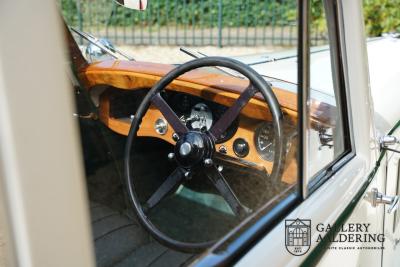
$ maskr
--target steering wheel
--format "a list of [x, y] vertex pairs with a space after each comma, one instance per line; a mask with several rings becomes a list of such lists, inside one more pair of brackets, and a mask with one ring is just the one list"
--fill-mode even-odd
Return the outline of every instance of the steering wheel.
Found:
[[[124, 162], [125, 176], [129, 197], [140, 222], [147, 231], [159, 242], [174, 249], [187, 252], [192, 252], [209, 247], [214, 241], [195, 243], [184, 242], [173, 239], [162, 232], [152, 223], [147, 215], [149, 210], [155, 206], [166, 196], [174, 190], [195, 172], [202, 171], [212, 183], [236, 216], [242, 217], [252, 212], [242, 204], [222, 174], [214, 163], [215, 149], [215, 143], [234, 121], [244, 107], [258, 91], [267, 103], [273, 120], [275, 143], [274, 163], [269, 179], [279, 179], [284, 151], [283, 146], [283, 115], [276, 97], [270, 86], [258, 73], [248, 66], [236, 60], [220, 57], [207, 57], [190, 61], [177, 67], [164, 76], [148, 93], [140, 104], [132, 121], [126, 144]], [[234, 103], [212, 126], [208, 131], [202, 132], [188, 129], [159, 93], [182, 74], [198, 68], [213, 66], [225, 67], [237, 71], [250, 80], [249, 86], [241, 94]], [[164, 181], [148, 200], [145, 204], [139, 202], [133, 181], [134, 174], [131, 167], [131, 155], [134, 142], [143, 117], [151, 104], [158, 108], [175, 132], [174, 136], [175, 141], [174, 154], [170, 154], [175, 160], [178, 166]]]

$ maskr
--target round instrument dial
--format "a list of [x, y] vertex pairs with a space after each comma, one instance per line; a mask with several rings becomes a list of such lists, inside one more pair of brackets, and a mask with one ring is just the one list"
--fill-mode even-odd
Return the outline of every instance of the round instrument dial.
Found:
[[192, 129], [196, 129], [203, 130], [201, 129], [210, 130], [211, 127], [213, 123], [213, 115], [210, 108], [205, 104], [203, 103], [197, 103], [191, 110], [190, 117], [186, 120], [190, 122], [190, 125]]
[[255, 136], [255, 143], [257, 151], [261, 157], [265, 160], [272, 162], [274, 159], [275, 146], [273, 125], [269, 123], [263, 123], [256, 129]]

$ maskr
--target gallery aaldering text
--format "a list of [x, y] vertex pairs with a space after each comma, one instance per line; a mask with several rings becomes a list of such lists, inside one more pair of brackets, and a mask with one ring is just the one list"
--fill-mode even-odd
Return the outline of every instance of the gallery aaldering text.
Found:
[[329, 240], [329, 242], [348, 242], [352, 243], [353, 242], [357, 243], [360, 242], [364, 243], [379, 242], [384, 242], [385, 238], [384, 234], [370, 233], [368, 232], [370, 225], [369, 223], [351, 223], [345, 224], [341, 226], [336, 227], [329, 224], [326, 225], [322, 223], [316, 225], [316, 231], [320, 233], [316, 241], [316, 242], [320, 242], [325, 234], [323, 233], [327, 233], [327, 237]]

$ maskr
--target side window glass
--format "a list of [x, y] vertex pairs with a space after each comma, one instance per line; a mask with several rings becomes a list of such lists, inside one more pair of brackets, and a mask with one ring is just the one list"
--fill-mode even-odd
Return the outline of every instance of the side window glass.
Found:
[[[296, 205], [300, 196], [298, 182], [298, 85], [297, 28], [298, 10], [297, 1], [233, 1], [213, 0], [191, 1], [151, 0], [144, 11], [126, 9], [110, 0], [83, 0], [79, 1], [60, 1], [65, 20], [77, 42], [68, 44], [77, 52], [71, 58], [81, 80], [76, 86], [76, 100], [89, 200], [94, 249], [98, 266], [110, 266], [119, 261], [121, 265], [154, 266], [168, 262], [173, 266], [184, 265], [205, 251], [215, 242], [230, 233], [240, 237], [248, 227], [261, 227], [277, 223], [270, 215], [288, 211], [288, 205]], [[209, 57], [207, 65], [197, 63], [197, 68], [184, 74], [174, 74], [175, 80], [162, 88], [150, 98], [146, 96], [151, 88], [172, 69], [180, 69], [194, 57]], [[89, 65], [79, 72], [79, 56], [86, 57]], [[131, 55], [136, 60], [129, 60], [122, 55]], [[216, 55], [232, 59], [210, 58]], [[94, 120], [92, 114], [100, 114]], [[243, 63], [233, 62], [232, 58]]]
[[310, 64], [310, 89], [309, 93], [310, 101], [308, 120], [308, 161], [307, 165], [309, 177], [314, 177], [341, 156], [346, 151], [345, 146], [345, 142], [343, 108], [343, 97], [341, 93], [343, 89], [335, 77], [335, 52], [332, 46], [334, 42], [332, 35], [328, 30], [327, 18], [324, 6], [322, 1], [311, 1]]

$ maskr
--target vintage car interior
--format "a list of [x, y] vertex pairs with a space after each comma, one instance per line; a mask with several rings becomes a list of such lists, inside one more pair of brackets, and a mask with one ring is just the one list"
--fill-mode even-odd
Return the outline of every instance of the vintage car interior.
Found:
[[[278, 79], [266, 79], [247, 65], [236, 60], [222, 57], [206, 57], [192, 60], [179, 66], [130, 60], [108, 59], [92, 62], [84, 57], [72, 34], [78, 32], [65, 26], [65, 32], [72, 68], [71, 80], [75, 90], [77, 109], [76, 116], [79, 120], [90, 204], [93, 238], [98, 266], [158, 266], [167, 262], [174, 266], [189, 263], [227, 233], [253, 216], [259, 208], [270, 209], [297, 189], [298, 99], [295, 83]], [[336, 108], [333, 102], [312, 98], [310, 124], [319, 150], [329, 158], [340, 149], [332, 136], [336, 129]], [[226, 69], [236, 71], [232, 76]]]
[[[346, 266], [398, 266], [400, 254], [400, 111], [399, 107], [400, 61], [399, 36], [373, 38], [366, 43], [363, 6], [373, 4], [361, 0], [277, 1], [185, 1], [153, 0], [145, 12], [144, 0], [98, 0], [21, 1], [3, 0], [0, 5], [0, 203], [0, 266], [124, 266]], [[246, 23], [231, 26], [221, 15], [219, 22], [219, 39], [195, 39], [202, 29], [216, 37], [216, 27], [189, 22], [183, 25], [166, 24], [178, 30], [177, 38], [186, 25], [192, 44], [178, 40], [166, 44], [151, 38], [143, 42], [138, 36], [162, 36], [166, 28], [161, 24], [158, 30], [150, 20], [162, 7], [161, 3], [176, 3], [167, 14], [182, 10], [181, 15], [184, 19], [187, 10], [212, 15], [218, 10], [244, 19], [265, 18], [247, 29], [240, 28]], [[116, 21], [107, 26], [97, 11]], [[126, 4], [136, 3], [133, 10], [120, 11]], [[235, 33], [235, 43], [229, 43], [228, 33]], [[282, 40], [270, 37], [281, 29]], [[284, 21], [274, 15], [284, 13]], [[144, 51], [154, 52], [151, 59]], [[145, 35], [134, 35], [144, 29]]]

